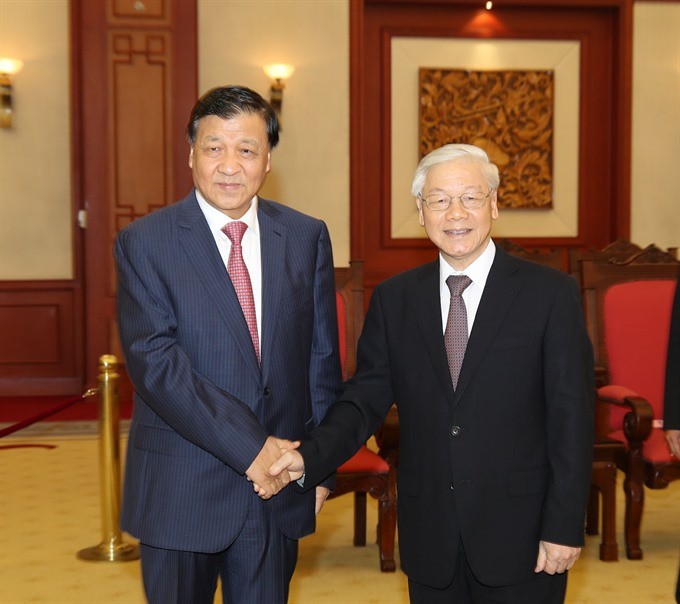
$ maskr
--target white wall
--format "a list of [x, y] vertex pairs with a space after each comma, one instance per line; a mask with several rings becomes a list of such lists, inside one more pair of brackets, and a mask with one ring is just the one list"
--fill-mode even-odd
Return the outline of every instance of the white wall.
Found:
[[0, 280], [23, 280], [68, 279], [73, 277], [69, 86], [68, 61], [68, 0], [0, 0], [0, 56], [21, 59], [24, 63], [23, 70], [13, 78], [14, 119], [12, 129], [0, 129]]
[[633, 115], [632, 129], [631, 239], [640, 245], [654, 243], [663, 248], [680, 246], [680, 3], [636, 3], [634, 10]]
[[272, 157], [272, 168], [261, 194], [326, 221], [331, 231], [336, 266], [347, 265], [350, 253], [349, 248], [349, 5], [347, 0], [199, 0], [199, 87], [201, 93], [214, 86], [232, 84], [248, 86], [268, 98], [270, 81], [262, 69], [263, 65], [273, 63], [290, 63], [296, 70], [286, 85], [283, 99], [281, 140]]

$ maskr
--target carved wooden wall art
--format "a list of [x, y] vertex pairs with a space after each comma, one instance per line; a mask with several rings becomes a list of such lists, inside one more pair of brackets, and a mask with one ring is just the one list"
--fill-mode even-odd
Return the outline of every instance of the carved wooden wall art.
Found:
[[421, 157], [442, 145], [455, 142], [473, 144], [485, 149], [494, 163], [498, 165], [501, 175], [498, 199], [501, 208], [552, 208], [553, 94], [553, 72], [530, 70], [475, 71], [456, 69], [419, 68], [419, 151]]

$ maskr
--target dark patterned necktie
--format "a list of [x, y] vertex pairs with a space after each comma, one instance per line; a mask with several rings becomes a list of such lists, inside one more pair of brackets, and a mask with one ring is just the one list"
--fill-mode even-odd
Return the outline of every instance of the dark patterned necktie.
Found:
[[238, 221], [233, 221], [224, 226], [222, 230], [232, 243], [227, 268], [229, 275], [234, 287], [248, 327], [259, 365], [260, 361], [260, 352], [254, 299], [250, 277], [242, 255], [242, 239], [247, 227], [245, 223]]
[[451, 276], [447, 278], [446, 282], [449, 288], [451, 295], [450, 307], [444, 337], [450, 372], [454, 390], [457, 388], [457, 384], [468, 340], [468, 329], [466, 308], [462, 295], [463, 291], [472, 283], [471, 279], [465, 275]]

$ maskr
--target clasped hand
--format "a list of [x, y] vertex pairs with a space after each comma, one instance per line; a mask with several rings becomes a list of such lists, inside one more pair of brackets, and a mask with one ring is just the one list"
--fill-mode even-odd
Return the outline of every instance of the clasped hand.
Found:
[[275, 495], [291, 482], [299, 479], [304, 472], [304, 464], [301, 455], [295, 450], [301, 443], [269, 436], [261, 450], [246, 471], [246, 476], [253, 484], [255, 492], [263, 499], [268, 499]]

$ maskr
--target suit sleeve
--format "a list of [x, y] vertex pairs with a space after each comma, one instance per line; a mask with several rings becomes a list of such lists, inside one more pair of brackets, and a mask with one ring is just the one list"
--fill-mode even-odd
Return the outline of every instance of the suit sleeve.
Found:
[[592, 468], [592, 459], [594, 435], [594, 364], [591, 344], [585, 329], [577, 286], [571, 278], [566, 278], [554, 299], [543, 341], [543, 358], [547, 440], [550, 477], [543, 509], [541, 540], [565, 545], [578, 546], [583, 545], [583, 524]]
[[332, 252], [328, 231], [324, 225], [318, 238], [314, 286], [314, 319], [312, 348], [310, 362], [310, 385], [313, 408], [314, 425], [319, 425], [337, 395], [341, 374], [338, 347], [338, 323], [335, 299], [335, 279]]
[[[335, 277], [331, 243], [327, 228], [323, 224], [317, 245], [317, 255], [314, 286], [314, 323], [312, 347], [310, 362], [310, 385], [314, 426], [319, 425], [336, 397], [341, 381], [341, 373], [338, 349], [338, 323], [335, 299]], [[335, 484], [335, 476], [330, 476], [321, 485], [333, 490]]]
[[115, 246], [115, 256], [118, 275], [118, 322], [127, 368], [137, 393], [165, 423], [183, 437], [227, 464], [240, 473], [245, 472], [264, 444], [267, 435], [252, 411], [242, 402], [193, 369], [190, 359], [174, 337], [177, 326], [170, 297], [169, 285], [162, 280], [149, 258], [141, 241], [128, 229], [118, 235]]
[[367, 313], [358, 346], [357, 359], [357, 370], [354, 376], [346, 382], [340, 395], [326, 415], [322, 423], [303, 440], [299, 450], [305, 461], [305, 480], [303, 490], [312, 488], [346, 461], [366, 442], [384, 419], [394, 400], [390, 369], [388, 348], [380, 299], [380, 290], [376, 287]]

